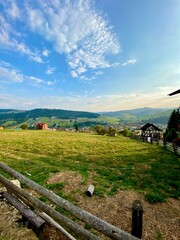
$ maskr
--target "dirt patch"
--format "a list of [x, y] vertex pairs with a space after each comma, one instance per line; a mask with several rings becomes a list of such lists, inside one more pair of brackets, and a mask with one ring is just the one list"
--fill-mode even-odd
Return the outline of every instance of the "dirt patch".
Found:
[[49, 178], [50, 179], [46, 182], [49, 184], [58, 183], [65, 183], [65, 186], [63, 188], [63, 192], [68, 193], [69, 193], [73, 190], [79, 189], [80, 186], [83, 180], [81, 175], [75, 172], [71, 171], [66, 171], [64, 172], [58, 173]]
[[[65, 184], [63, 191], [70, 194], [72, 190], [73, 197], [75, 198], [81, 208], [95, 215], [127, 232], [131, 233], [131, 226], [132, 202], [135, 200], [139, 200], [142, 202], [144, 211], [143, 216], [143, 239], [146, 240], [178, 240], [180, 235], [179, 225], [180, 207], [180, 201], [175, 199], [168, 199], [165, 203], [157, 204], [149, 204], [146, 200], [145, 202], [144, 196], [140, 194], [133, 191], [120, 191], [112, 197], [108, 197], [100, 198], [94, 195], [90, 198], [85, 195], [85, 191], [89, 184], [93, 182], [93, 176], [86, 186], [81, 184], [83, 180], [80, 175], [76, 173], [71, 171], [56, 174], [50, 178], [48, 182], [51, 183], [64, 182]], [[74, 190], [79, 190], [75, 194]]]
[[[125, 231], [131, 233], [131, 216], [132, 212], [131, 209], [133, 200], [139, 200], [142, 202], [144, 211], [143, 218], [143, 240], [178, 240], [180, 235], [179, 225], [180, 209], [180, 201], [175, 199], [169, 199], [164, 203], [154, 204], [150, 204], [144, 199], [143, 195], [133, 191], [120, 191], [115, 195], [111, 197], [107, 197], [101, 198], [95, 194], [90, 198], [85, 195], [85, 191], [90, 183], [94, 183], [96, 192], [96, 186], [93, 180], [93, 176], [91, 176], [86, 185], [82, 184], [83, 180], [84, 180], [82, 176], [72, 171], [65, 171], [67, 172], [58, 173], [50, 177], [48, 181], [49, 184], [62, 182], [66, 183], [62, 190], [65, 193], [72, 194], [74, 199], [76, 199], [77, 205], [83, 209], [95, 215]], [[23, 228], [23, 234], [15, 223], [15, 220], [18, 213], [15, 209], [6, 204], [6, 206], [0, 202], [0, 217], [7, 226], [6, 231], [7, 229], [8, 235], [13, 229], [21, 235], [18, 239], [37, 239], [36, 236], [29, 234], [29, 230]], [[0, 227], [0, 240], [3, 231]], [[16, 239], [18, 238], [9, 238], [8, 239]]]
[[151, 240], [155, 239], [160, 240], [160, 239], [169, 240], [178, 240], [180, 235], [179, 225], [180, 201], [173, 199], [168, 199], [165, 203], [157, 204], [150, 204], [146, 201], [145, 201], [143, 196], [135, 192], [131, 191], [119, 191], [115, 196], [111, 197], [102, 198], [100, 199], [95, 196], [90, 198], [82, 196], [77, 196], [79, 203], [78, 205], [82, 208], [110, 223], [127, 232], [131, 232], [131, 217], [132, 211], [131, 212], [132, 204], [133, 200], [139, 200], [142, 202], [144, 211], [143, 216], [143, 240]]

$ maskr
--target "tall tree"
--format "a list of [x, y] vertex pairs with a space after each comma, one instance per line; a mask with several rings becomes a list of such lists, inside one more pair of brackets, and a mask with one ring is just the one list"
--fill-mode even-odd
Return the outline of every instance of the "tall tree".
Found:
[[177, 131], [179, 130], [179, 126], [178, 126], [180, 122], [180, 118], [179, 109], [175, 110], [174, 109], [170, 116], [169, 119], [167, 126], [167, 130], [169, 131], [173, 129], [175, 129]]
[[165, 134], [165, 139], [168, 141], [173, 141], [177, 138], [178, 134], [177, 132], [179, 131], [180, 117], [179, 109], [175, 110], [174, 109], [170, 116], [169, 119], [167, 126], [167, 128]]

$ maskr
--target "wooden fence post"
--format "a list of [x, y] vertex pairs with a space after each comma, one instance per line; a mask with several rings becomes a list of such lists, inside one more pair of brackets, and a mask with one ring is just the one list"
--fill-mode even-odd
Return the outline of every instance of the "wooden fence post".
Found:
[[[137, 238], [122, 230], [110, 224], [88, 212], [76, 206], [70, 202], [57, 195], [53, 193], [36, 183], [9, 167], [4, 163], [0, 162], [0, 168], [2, 169], [19, 180], [31, 189], [35, 190], [37, 192], [43, 196], [46, 197], [53, 203], [70, 213], [77, 218], [82, 221], [86, 223], [95, 229], [112, 239], [117, 239], [117, 240], [121, 239], [126, 240], [136, 240]], [[53, 209], [48, 207], [44, 203], [37, 199], [31, 199], [31, 203], [46, 213], [56, 221], [59, 219], [59, 224], [66, 224], [67, 228], [71, 229], [75, 234], [78, 230], [78, 236], [80, 231], [82, 236], [87, 236], [87, 234], [92, 234], [79, 226], [79, 231], [77, 226], [74, 222], [69, 220], [69, 225], [68, 222], [68, 218], [57, 212]], [[14, 186], [15, 192], [19, 193], [19, 197], [23, 194], [28, 201], [32, 196], [25, 196], [25, 192], [22, 193], [20, 188]], [[12, 189], [12, 185], [9, 184], [0, 174], [0, 180], [3, 184]], [[87, 239], [99, 239], [93, 233], [93, 238], [84, 238]], [[41, 205], [44, 205], [44, 209], [41, 209]], [[52, 211], [54, 216], [52, 217]]]
[[173, 139], [173, 150], [176, 155], [177, 152], [176, 143]]
[[143, 208], [141, 202], [139, 200], [135, 200], [132, 204], [132, 229], [131, 234], [136, 237], [141, 239], [142, 237], [142, 226], [143, 212]]

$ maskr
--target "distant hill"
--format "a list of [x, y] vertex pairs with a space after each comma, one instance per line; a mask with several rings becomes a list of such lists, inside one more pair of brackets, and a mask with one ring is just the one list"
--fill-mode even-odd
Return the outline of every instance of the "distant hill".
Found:
[[113, 126], [117, 126], [127, 124], [144, 124], [148, 122], [156, 124], [161, 125], [161, 124], [166, 125], [168, 121], [170, 115], [173, 109], [148, 108], [142, 108], [130, 110], [125, 110], [110, 112], [104, 112], [96, 113], [80, 111], [76, 111], [57, 109], [49, 109], [37, 108], [39, 109], [28, 110], [6, 109], [0, 109], [0, 127], [2, 124], [5, 128], [12, 127], [20, 127], [21, 124], [26, 122], [30, 126], [34, 127], [38, 122], [46, 122], [50, 128], [58, 125], [58, 126], [62, 128], [70, 128], [74, 126], [74, 122], [78, 123], [79, 127], [90, 127], [98, 124], [100, 125]]
[[0, 114], [8, 113], [17, 112], [21, 110], [9, 109], [0, 109]]
[[42, 117], [47, 117], [49, 118], [54, 117], [63, 119], [67, 119], [86, 118], [98, 118], [100, 115], [96, 113], [87, 112], [79, 111], [75, 111], [56, 109], [44, 109], [38, 108], [40, 109], [36, 109], [24, 111], [9, 109], [0, 109], [0, 124], [5, 121], [13, 121], [22, 122], [26, 121], [31, 118], [34, 119]]
[[148, 121], [157, 124], [167, 124], [168, 119], [172, 111], [172, 109], [153, 108], [140, 108], [136, 109], [130, 110], [125, 110], [109, 112], [100, 112], [100, 114], [104, 116], [116, 118], [120, 119], [122, 123], [145, 123]]

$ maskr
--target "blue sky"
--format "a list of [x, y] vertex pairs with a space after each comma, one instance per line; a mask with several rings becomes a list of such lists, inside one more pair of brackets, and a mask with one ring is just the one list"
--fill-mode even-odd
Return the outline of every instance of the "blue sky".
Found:
[[102, 111], [111, 111], [144, 107], [174, 108], [179, 107], [180, 95], [169, 97], [167, 94], [180, 88], [180, 0], [69, 0], [0, 0], [0, 108], [32, 109], [37, 108], [54, 108], [97, 112]]

